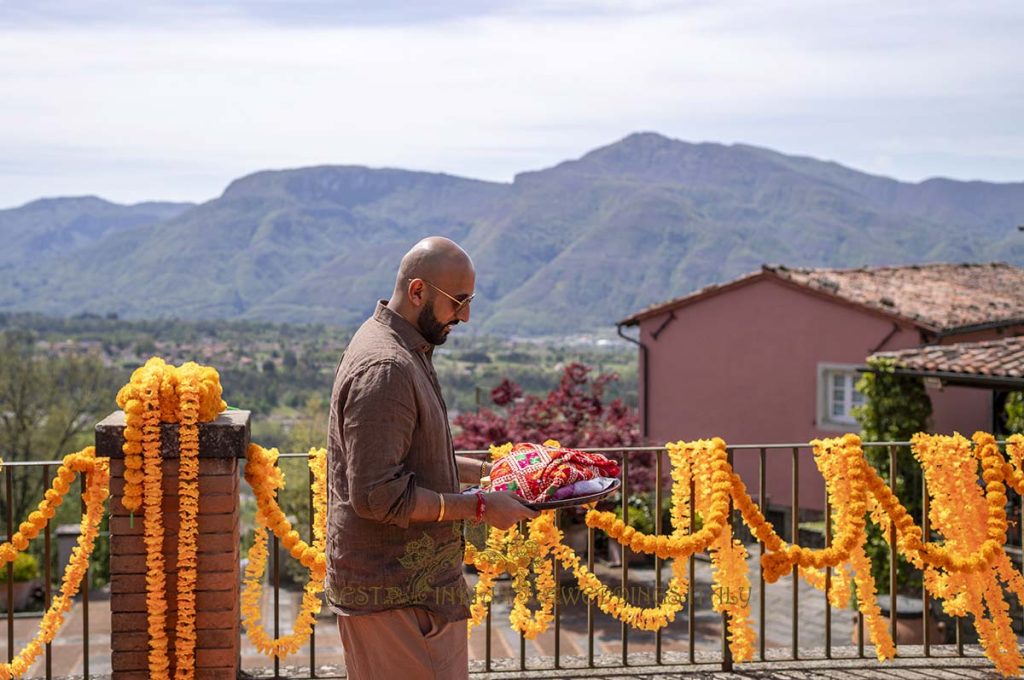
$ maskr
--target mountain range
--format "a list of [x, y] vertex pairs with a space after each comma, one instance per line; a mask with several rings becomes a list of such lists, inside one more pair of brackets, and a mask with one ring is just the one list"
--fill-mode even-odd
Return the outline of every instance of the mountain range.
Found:
[[1024, 184], [935, 179], [909, 183], [863, 173], [836, 164], [740, 144], [687, 143], [652, 133], [639, 133], [551, 168], [517, 175], [511, 183], [488, 182], [442, 174], [350, 166], [327, 166], [260, 172], [234, 180], [220, 196], [201, 205], [153, 202], [124, 206], [93, 197], [44, 199], [0, 212], [0, 310], [66, 315], [89, 313], [151, 318], [245, 318], [275, 321], [356, 324], [367, 316], [375, 300], [390, 295], [397, 260], [418, 238], [435, 233], [457, 239], [472, 255], [478, 272], [471, 330], [508, 334], [569, 333], [604, 328], [645, 306], [776, 263], [797, 267], [851, 267], [880, 264], [1003, 261], [1024, 266], [1024, 236], [1015, 227], [1024, 221]]

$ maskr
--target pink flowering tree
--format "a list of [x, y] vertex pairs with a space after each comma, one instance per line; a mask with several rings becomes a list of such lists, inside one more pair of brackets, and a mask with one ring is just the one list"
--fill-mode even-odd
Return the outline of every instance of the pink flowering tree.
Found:
[[[557, 440], [564, 447], [586, 449], [636, 446], [642, 444], [636, 412], [617, 399], [608, 401], [605, 395], [607, 385], [619, 377], [613, 373], [592, 374], [593, 369], [581, 363], [572, 363], [566, 366], [557, 387], [546, 396], [526, 395], [516, 383], [505, 378], [491, 393], [493, 407], [459, 415], [454, 421], [459, 433], [454, 438], [456, 449], [485, 449], [492, 444], [503, 444], [509, 442], [542, 442], [549, 439]], [[653, 457], [647, 454], [635, 454], [630, 457], [630, 492], [650, 490], [653, 486]], [[621, 455], [613, 455], [617, 460], [621, 461]]]

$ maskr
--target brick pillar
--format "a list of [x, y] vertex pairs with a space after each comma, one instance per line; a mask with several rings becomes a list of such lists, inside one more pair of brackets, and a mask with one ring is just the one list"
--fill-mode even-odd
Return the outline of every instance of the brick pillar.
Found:
[[[243, 457], [249, 442], [249, 411], [226, 411], [213, 422], [199, 425], [199, 526], [196, 598], [197, 625], [196, 677], [213, 679], [236, 678], [239, 671], [240, 643], [240, 608], [239, 459]], [[96, 455], [111, 457], [110, 542], [111, 622], [111, 652], [112, 680], [143, 680], [148, 678], [148, 644], [146, 598], [146, 566], [142, 509], [136, 512], [133, 523], [122, 504], [124, 484], [123, 436], [124, 414], [119, 410], [96, 425]], [[162, 425], [164, 554], [166, 578], [168, 653], [173, 678], [175, 662], [173, 647], [176, 616], [176, 576], [178, 512], [177, 482], [178, 472], [178, 449], [177, 424]]]

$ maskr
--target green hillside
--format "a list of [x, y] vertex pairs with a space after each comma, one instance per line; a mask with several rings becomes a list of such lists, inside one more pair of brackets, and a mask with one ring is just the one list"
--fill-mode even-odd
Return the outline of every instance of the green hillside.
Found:
[[57, 315], [84, 312], [132, 317], [241, 318], [293, 322], [358, 323], [391, 288], [397, 259], [415, 240], [430, 234], [448, 235], [465, 245], [477, 264], [479, 293], [469, 330], [523, 335], [605, 328], [644, 306], [755, 270], [766, 261], [798, 266], [848, 266], [936, 261], [1004, 261], [1024, 265], [1024, 240], [1014, 227], [1024, 217], [1024, 183], [998, 184], [937, 179], [914, 184], [864, 174], [835, 164], [743, 145], [689, 144], [645, 132], [548, 169], [518, 175], [512, 183], [485, 182], [439, 174], [345, 166], [329, 166], [257, 173], [234, 181], [220, 197], [198, 206], [151, 204], [116, 206], [93, 199], [56, 199], [0, 212], [0, 234], [8, 246], [0, 257], [0, 310], [28, 310]]

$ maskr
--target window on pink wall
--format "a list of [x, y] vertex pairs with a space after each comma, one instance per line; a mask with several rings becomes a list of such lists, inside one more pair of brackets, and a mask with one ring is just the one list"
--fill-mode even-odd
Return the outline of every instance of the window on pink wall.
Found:
[[824, 430], [849, 431], [857, 425], [851, 409], [864, 404], [864, 396], [854, 388], [862, 374], [857, 370], [863, 366], [852, 364], [819, 363], [817, 373], [817, 428]]

